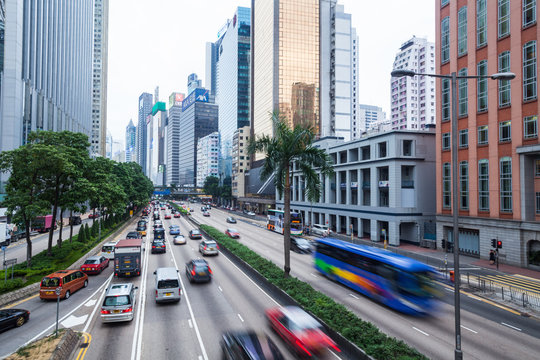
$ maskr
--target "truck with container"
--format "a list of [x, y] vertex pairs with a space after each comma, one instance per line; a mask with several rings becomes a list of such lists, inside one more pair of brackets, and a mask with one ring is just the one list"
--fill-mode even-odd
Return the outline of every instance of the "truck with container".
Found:
[[49, 215], [42, 216], [38, 216], [32, 223], [32, 230], [40, 233], [44, 233], [50, 231], [51, 228], [54, 224], [54, 228], [56, 231], [57, 225], [53, 223], [53, 215], [49, 214]]
[[7, 225], [7, 223], [0, 223], [0, 246], [9, 246], [11, 241], [11, 236], [10, 231]]
[[142, 265], [142, 239], [125, 239], [120, 241], [115, 245], [114, 254], [114, 273], [115, 277], [125, 277], [140, 276]]

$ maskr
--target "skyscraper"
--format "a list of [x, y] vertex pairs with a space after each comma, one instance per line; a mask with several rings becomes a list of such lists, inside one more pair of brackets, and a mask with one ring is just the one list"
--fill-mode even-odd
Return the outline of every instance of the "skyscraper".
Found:
[[353, 127], [353, 139], [358, 139], [361, 137], [362, 133], [367, 131], [373, 127], [376, 124], [383, 123], [386, 119], [386, 114], [381, 107], [371, 105], [361, 104], [357, 104], [357, 127]]
[[146, 125], [147, 144], [146, 153], [146, 162], [147, 170], [146, 174], [155, 186], [164, 185], [164, 167], [162, 137], [163, 125], [166, 120], [167, 115], [166, 104], [162, 102], [156, 102], [152, 108], [151, 113], [147, 116]]
[[136, 151], [136, 162], [142, 167], [144, 174], [148, 176], [147, 171], [147, 159], [146, 161], [148, 143], [147, 145], [147, 116], [151, 114], [153, 103], [153, 96], [148, 93], [142, 93], [139, 98], [138, 105], [138, 122], [136, 130], [137, 131], [136, 138], [137, 136]]
[[126, 128], [126, 134], [125, 157], [125, 162], [130, 162], [135, 160], [135, 156], [136, 136], [136, 128], [134, 125], [132, 120], [130, 118], [130, 122]]
[[108, 26], [109, 0], [94, 0], [93, 61], [93, 69], [92, 118], [91, 149], [93, 153], [105, 156], [105, 138], [107, 126], [107, 81], [108, 59]]
[[219, 132], [214, 132], [199, 139], [197, 145], [197, 162], [196, 173], [197, 171], [196, 183], [197, 187], [202, 188], [204, 185], [206, 178], [209, 176], [219, 177], [220, 175], [218, 171], [219, 149]]
[[[412, 77], [395, 77], [391, 79], [391, 121], [392, 129], [397, 129], [420, 130], [426, 129], [426, 125], [435, 123], [435, 81], [434, 77], [417, 76]], [[418, 38], [413, 36], [413, 38], [402, 44], [400, 50], [396, 56], [393, 66], [393, 70], [404, 69], [411, 70], [418, 73], [422, 73], [435, 74], [435, 52], [433, 43], [429, 42], [424, 38]]]
[[188, 95], [189, 95], [197, 88], [201, 88], [202, 86], [202, 81], [198, 79], [198, 78], [197, 74], [193, 73], [188, 76]]

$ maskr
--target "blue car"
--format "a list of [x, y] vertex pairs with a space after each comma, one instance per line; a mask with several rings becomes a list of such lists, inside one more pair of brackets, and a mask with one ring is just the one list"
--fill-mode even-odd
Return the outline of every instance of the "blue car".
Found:
[[170, 235], [180, 235], [180, 230], [179, 226], [175, 225], [171, 225], [173, 226], [170, 226]]

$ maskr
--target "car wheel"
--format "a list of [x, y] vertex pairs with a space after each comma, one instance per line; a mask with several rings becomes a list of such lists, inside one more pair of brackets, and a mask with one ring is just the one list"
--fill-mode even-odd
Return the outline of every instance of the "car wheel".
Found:
[[16, 327], [18, 327], [22, 326], [25, 322], [25, 321], [24, 317], [20, 316], [16, 319], [16, 324], [15, 322]]
[[88, 281], [86, 280], [85, 279], [83, 287], [86, 288], [88, 285]]
[[68, 299], [70, 296], [70, 291], [69, 290], [67, 291], [66, 292], [64, 299]]

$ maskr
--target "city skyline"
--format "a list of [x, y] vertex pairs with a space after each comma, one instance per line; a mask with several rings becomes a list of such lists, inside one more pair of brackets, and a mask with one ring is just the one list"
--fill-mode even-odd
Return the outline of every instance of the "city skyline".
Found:
[[[108, 109], [108, 128], [115, 139], [124, 139], [126, 126], [131, 118], [137, 118], [137, 99], [142, 92], [151, 92], [158, 85], [165, 95], [175, 91], [186, 92], [185, 80], [190, 73], [198, 73], [204, 85], [206, 42], [217, 40], [217, 31], [234, 13], [238, 6], [251, 7], [251, 1], [212, 1], [212, 12], [207, 13], [208, 3], [190, 3], [181, 5], [169, 0], [161, 0], [158, 7], [155, 1], [143, 0], [130, 1], [120, 0], [110, 3]], [[345, 12], [352, 14], [352, 26], [356, 27], [359, 40], [359, 85], [358, 102], [382, 107], [385, 112], [390, 113], [390, 77], [396, 49], [413, 36], [427, 37], [428, 41], [435, 41], [435, 11], [433, 1], [423, 0], [411, 4], [396, 0], [379, 4], [375, 3], [361, 4], [351, 0], [341, 0], [337, 3], [345, 6]], [[140, 43], [148, 43], [150, 51], [159, 48], [161, 56], [140, 56]], [[191, 14], [205, 12], [204, 26]], [[385, 14], [384, 18], [373, 16], [373, 14]], [[383, 28], [380, 24], [393, 24]], [[404, 27], [411, 30], [396, 31]], [[373, 36], [374, 30], [379, 35]]]

